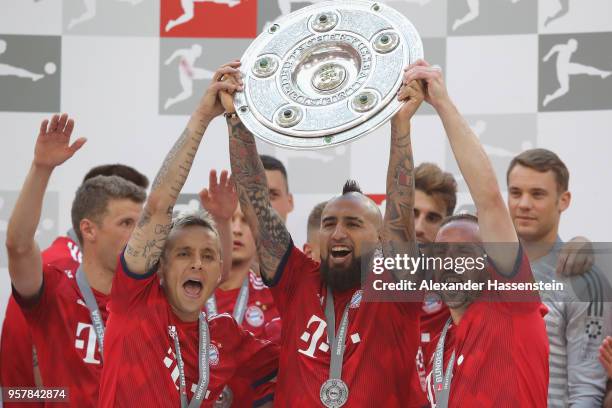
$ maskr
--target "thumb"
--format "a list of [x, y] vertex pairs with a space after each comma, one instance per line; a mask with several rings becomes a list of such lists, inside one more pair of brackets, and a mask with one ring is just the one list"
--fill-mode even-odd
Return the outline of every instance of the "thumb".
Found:
[[83, 137], [82, 137], [73, 142], [73, 143], [69, 148], [69, 149], [71, 152], [71, 154], [73, 154], [77, 151], [86, 143], [87, 139]]

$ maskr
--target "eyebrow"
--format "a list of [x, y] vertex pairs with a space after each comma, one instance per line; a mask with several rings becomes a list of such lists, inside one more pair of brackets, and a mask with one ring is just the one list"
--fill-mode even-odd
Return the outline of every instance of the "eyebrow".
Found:
[[346, 219], [344, 220], [357, 222], [361, 224], [365, 223], [364, 222], [360, 217], [351, 216], [347, 216], [343, 218]]

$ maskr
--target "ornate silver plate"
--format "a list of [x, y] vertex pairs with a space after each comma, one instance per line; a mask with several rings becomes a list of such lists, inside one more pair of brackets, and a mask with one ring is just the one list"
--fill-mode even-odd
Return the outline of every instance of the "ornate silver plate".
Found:
[[351, 141], [374, 130], [386, 122], [402, 105], [394, 97], [402, 82], [403, 67], [423, 57], [422, 42], [414, 26], [401, 14], [385, 4], [364, 0], [337, 0], [320, 2], [287, 15], [268, 27], [253, 42], [242, 57], [244, 91], [236, 94], [234, 101], [238, 114], [245, 125], [255, 136], [275, 145], [297, 149], [313, 149], [334, 146]]

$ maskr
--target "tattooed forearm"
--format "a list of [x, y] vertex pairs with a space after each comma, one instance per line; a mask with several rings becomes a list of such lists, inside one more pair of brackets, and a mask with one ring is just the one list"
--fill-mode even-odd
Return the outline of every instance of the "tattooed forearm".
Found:
[[146, 273], [157, 264], [162, 254], [167, 237], [171, 229], [173, 208], [191, 169], [198, 147], [202, 139], [203, 135], [186, 128], [166, 156], [152, 185], [152, 189], [140, 219], [131, 236], [125, 251], [126, 260], [131, 271], [135, 273]]
[[413, 246], [415, 239], [414, 212], [414, 182], [413, 175], [414, 165], [409, 131], [403, 133], [392, 126], [391, 148], [387, 178], [387, 195], [385, 216], [383, 228], [383, 248], [386, 256], [393, 256], [402, 244], [408, 244], [402, 252]]
[[230, 135], [230, 155], [232, 172], [236, 181], [241, 207], [248, 220], [256, 239], [261, 271], [268, 279], [272, 279], [277, 267], [291, 240], [290, 236], [282, 220], [271, 206], [268, 191], [266, 175], [257, 151], [253, 135], [246, 128], [239, 119], [228, 119], [228, 124]]

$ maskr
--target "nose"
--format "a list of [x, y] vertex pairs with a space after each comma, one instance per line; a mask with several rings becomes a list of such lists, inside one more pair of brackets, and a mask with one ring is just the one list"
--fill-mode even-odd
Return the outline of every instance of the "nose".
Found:
[[193, 261], [191, 268], [193, 270], [201, 270], [203, 266], [203, 264], [202, 259], [198, 256], [197, 255]]
[[423, 237], [425, 236], [424, 223], [424, 217], [422, 216], [419, 216], [415, 217], [415, 228], [416, 236], [419, 237]]
[[522, 194], [519, 199], [518, 202], [518, 207], [522, 209], [527, 209], [531, 208], [531, 200], [528, 195], [529, 194]]
[[332, 240], [339, 240], [344, 239], [347, 235], [345, 230], [343, 226], [339, 223], [335, 226], [335, 227], [333, 232], [331, 236]]
[[240, 221], [232, 221], [231, 226], [231, 230], [233, 235], [241, 236], [242, 234], [242, 226]]

